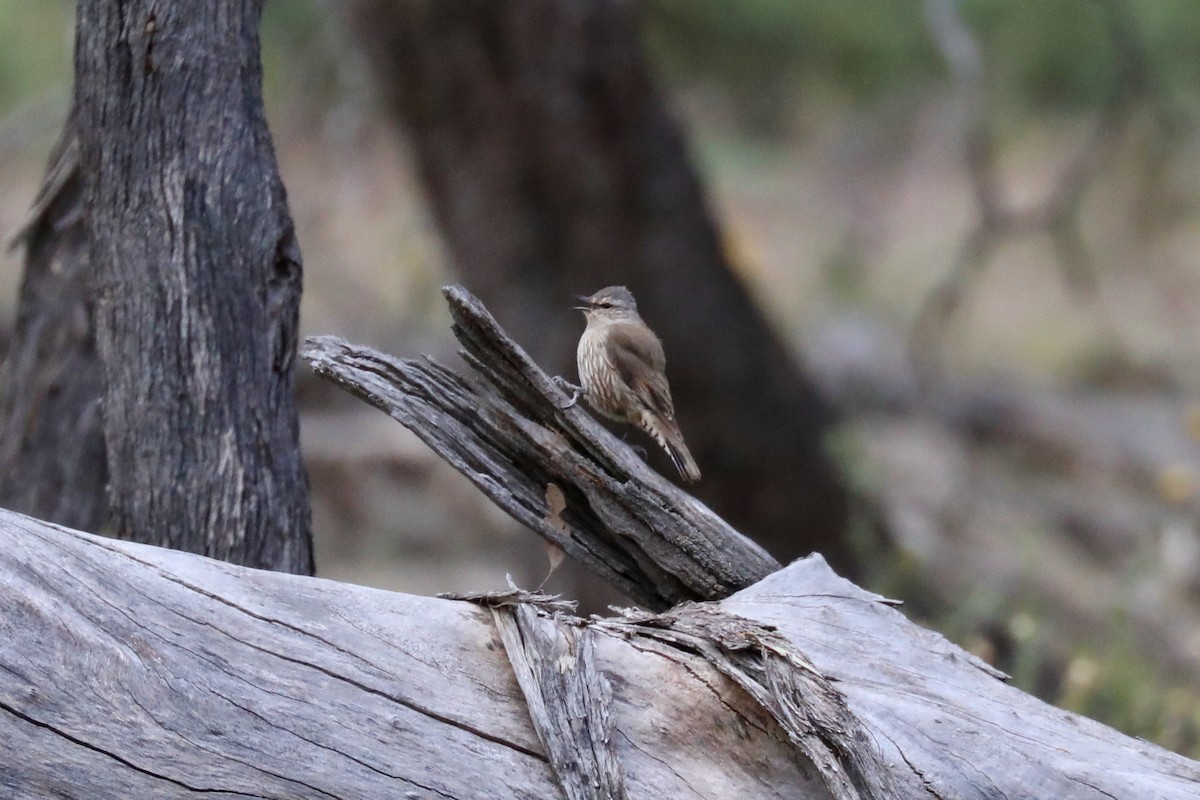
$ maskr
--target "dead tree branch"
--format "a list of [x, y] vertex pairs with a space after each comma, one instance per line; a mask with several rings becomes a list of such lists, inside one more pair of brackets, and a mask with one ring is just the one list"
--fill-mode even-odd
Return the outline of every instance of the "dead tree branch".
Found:
[[[317, 372], [405, 424], [510, 515], [571, 555], [630, 597], [652, 608], [663, 609], [686, 600], [719, 599], [760, 579], [780, 566], [764, 551], [693, 498], [650, 469], [629, 447], [611, 434], [580, 405], [563, 410], [569, 398], [500, 328], [480, 302], [459, 286], [445, 289], [463, 354], [476, 372], [466, 378], [428, 360], [398, 359], [329, 336], [310, 339], [301, 352]], [[566, 509], [556, 514], [547, 502], [547, 489], [553, 483], [566, 497]]]

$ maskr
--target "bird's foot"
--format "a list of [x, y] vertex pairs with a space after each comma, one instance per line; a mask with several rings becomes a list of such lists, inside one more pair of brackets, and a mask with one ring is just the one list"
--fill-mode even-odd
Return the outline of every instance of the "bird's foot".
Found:
[[570, 393], [572, 397], [564, 404], [556, 403], [556, 407], [560, 410], [566, 410], [576, 405], [584, 393], [582, 387], [578, 386], [559, 376], [554, 376], [552, 379], [556, 386], [565, 393]]
[[626, 430], [622, 433], [621, 440], [624, 443], [638, 455], [642, 461], [647, 461], [648, 457], [648, 453], [645, 448], [637, 444], [628, 441], [629, 430]]

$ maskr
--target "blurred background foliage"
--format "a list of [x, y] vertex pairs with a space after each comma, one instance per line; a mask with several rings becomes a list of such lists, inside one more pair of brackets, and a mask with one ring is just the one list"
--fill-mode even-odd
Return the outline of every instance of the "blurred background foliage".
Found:
[[[1100, 288], [1081, 302], [1064, 291], [1052, 248], [1035, 237], [1004, 246], [978, 275], [947, 336], [947, 380], [989, 381], [1014, 409], [1038, 411], [1021, 430], [956, 426], [860, 389], [853, 365], [869, 361], [870, 388], [886, 383], [924, 298], [947, 272], [975, 211], [964, 164], [962, 107], [919, 0], [644, 0], [645, 45], [688, 129], [732, 258], [781, 331], [820, 374], [834, 376], [832, 393], [850, 419], [831, 444], [855, 486], [893, 511], [901, 530], [898, 549], [870, 554], [872, 589], [908, 600], [910, 613], [1010, 671], [1019, 685], [1053, 701], [1190, 755], [1200, 757], [1200, 560], [1195, 405], [1200, 387], [1200, 229], [1197, 119], [1200, 114], [1200, 18], [1194, 0], [1120, 3], [1140, 55], [1138, 108], [1086, 198], [1080, 221]], [[366, 68], [333, 1], [268, 1], [262, 38], [268, 108], [306, 259], [305, 330], [338, 333], [402, 353], [451, 351], [437, 294], [445, 261], [398, 131], [379, 111]], [[401, 436], [359, 418], [359, 446], [321, 408], [305, 416], [323, 575], [415, 591], [498, 586], [507, 570], [535, 584], [544, 570], [539, 548]], [[1006, 195], [1026, 204], [1042, 197], [1111, 94], [1118, 67], [1105, 0], [961, 0], [957, 8], [983, 54], [986, 117], [998, 144]], [[0, 235], [7, 239], [31, 202], [70, 97], [73, 2], [0, 3]], [[9, 252], [0, 260], [0, 329], [11, 328], [21, 254]], [[1082, 419], [1085, 456], [1054, 437]]]
[[[779, 0], [740, 0], [734, 5], [717, 0], [648, 0], [646, 7], [647, 41], [665, 70], [676, 80], [711, 79], [742, 102], [769, 104], [747, 114], [749, 124], [785, 102], [787, 93], [824, 90], [851, 104], [877, 102], [890, 94], [908, 92], [944, 77], [945, 67], [930, 37], [922, 3], [915, 0], [873, 0], [858, 4]], [[982, 45], [993, 101], [1005, 114], [1072, 113], [1096, 107], [1109, 93], [1113, 70], [1103, 1], [1097, 0], [963, 0], [959, 5], [963, 17]], [[1200, 55], [1194, 46], [1200, 27], [1194, 4], [1186, 0], [1163, 0], [1159, 2], [1129, 4], [1128, 10], [1152, 59], [1157, 82], [1175, 101], [1194, 109], [1200, 99]]]
[[[938, 79], [945, 70], [928, 34], [922, 4], [913, 0], [870, 0], [857, 6], [821, 0], [740, 0], [733, 4], [712, 0], [644, 0], [646, 42], [670, 79], [708, 79], [739, 95], [753, 95], [776, 80], [794, 86], [824, 85], [858, 103]], [[1111, 68], [1102, 0], [961, 0], [961, 13], [985, 49], [991, 84], [999, 97], [1029, 111], [1073, 111], [1096, 104], [1106, 93]], [[46, 91], [60, 90], [70, 79], [70, 62], [62, 59], [72, 40], [73, 4], [64, 0], [48, 0], [35, 4], [6, 3], [0, 6], [0, 109], [9, 111]], [[1200, 19], [1191, 0], [1156, 0], [1152, 3], [1130, 3], [1127, 8], [1153, 60], [1158, 82], [1180, 102], [1195, 106], [1200, 98], [1200, 52], [1193, 46], [1200, 33]], [[334, 54], [315, 49], [331, 22], [332, 4], [318, 0], [268, 2], [262, 35], [269, 87], [278, 87], [282, 62], [294, 69], [298, 53], [307, 61], [327, 61]]]

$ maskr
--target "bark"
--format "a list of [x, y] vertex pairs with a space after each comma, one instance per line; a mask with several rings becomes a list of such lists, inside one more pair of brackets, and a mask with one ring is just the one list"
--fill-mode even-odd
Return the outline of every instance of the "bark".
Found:
[[293, 369], [301, 278], [300, 256], [263, 113], [258, 35], [261, 2], [253, 0], [173, 4], [80, 0], [77, 24], [76, 93], [84, 199], [96, 309], [96, 339], [104, 370], [104, 419], [113, 524], [119, 536], [185, 549], [244, 564], [296, 572], [312, 572], [307, 485], [298, 450], [298, 425], [293, 395]]
[[568, 800], [588, 800], [595, 797], [626, 798], [625, 780], [617, 743], [613, 717], [611, 685], [599, 668], [596, 657], [597, 635], [588, 628], [561, 625], [559, 618], [539, 614], [534, 603], [518, 602], [493, 609], [493, 620], [530, 712], [530, 717], [542, 746]]
[[[77, 533], [0, 510], [0, 693], [0, 796], [77, 798], [188, 797], [322, 798], [345, 797], [552, 798], [564, 797], [695, 798], [1028, 798], [1194, 798], [1200, 790], [1200, 764], [1026, 696], [961, 649], [910, 622], [879, 598], [834, 575], [819, 557], [802, 560], [719, 603], [688, 604], [664, 614], [581, 620], [543, 599], [518, 592], [476, 597], [477, 604], [419, 597], [243, 568], [186, 554]], [[567, 727], [561, 709], [576, 710]], [[601, 786], [576, 780], [594, 774]]]
[[410, 133], [417, 161], [459, 274], [548, 370], [574, 375], [574, 347], [583, 326], [570, 298], [610, 284], [625, 284], [636, 294], [643, 316], [662, 338], [681, 427], [705, 477], [696, 494], [783, 559], [818, 549], [844, 569], [852, 566], [846, 543], [847, 492], [821, 441], [835, 417], [730, 270], [680, 133], [651, 77], [640, 47], [631, 3], [604, 0], [564, 3], [547, 0], [470, 0], [459, 2], [360, 0], [351, 6], [351, 18], [370, 55], [382, 91]]
[[0, 506], [76, 528], [98, 533], [107, 518], [107, 466], [101, 416], [102, 376], [93, 333], [93, 306], [88, 286], [89, 259], [82, 209], [78, 143], [72, 114], [50, 160], [42, 186], [26, 223], [13, 241], [25, 247], [25, 266], [18, 304], [17, 325], [0, 384]]

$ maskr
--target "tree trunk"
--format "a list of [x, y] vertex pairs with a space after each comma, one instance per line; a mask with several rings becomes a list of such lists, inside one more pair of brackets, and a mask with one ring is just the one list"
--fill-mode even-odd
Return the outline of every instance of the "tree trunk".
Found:
[[300, 256], [263, 113], [258, 35], [260, 0], [160, 4], [151, 0], [80, 0], [76, 36], [76, 99], [85, 208], [96, 309], [96, 340], [104, 371], [104, 429], [111, 476], [109, 490], [113, 526], [122, 537], [184, 549], [251, 566], [311, 574], [313, 564], [306, 478], [299, 457], [293, 374], [301, 279]]
[[783, 559], [818, 549], [844, 570], [851, 566], [846, 540], [848, 492], [822, 446], [834, 416], [730, 270], [679, 131], [650, 77], [629, 3], [598, 0], [564, 3], [547, 0], [460, 0], [456, 2], [360, 0], [352, 5], [351, 18], [372, 59], [381, 89], [411, 134], [420, 170], [460, 275], [548, 370], [573, 376], [574, 348], [583, 327], [570, 297], [611, 284], [625, 284], [636, 294], [643, 316], [664, 340], [672, 389], [683, 432], [705, 475], [696, 494]]
[[86, 232], [83, 223], [78, 143], [72, 115], [50, 160], [41, 190], [26, 224], [15, 241], [25, 246], [26, 256], [15, 334], [0, 383], [0, 506], [79, 529], [99, 532], [107, 517], [107, 468], [101, 414], [102, 376], [93, 333], [93, 309], [88, 284], [89, 265]]

